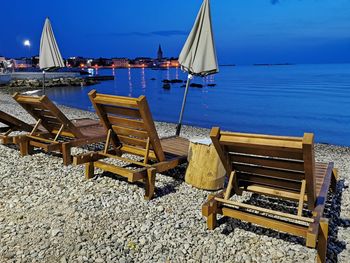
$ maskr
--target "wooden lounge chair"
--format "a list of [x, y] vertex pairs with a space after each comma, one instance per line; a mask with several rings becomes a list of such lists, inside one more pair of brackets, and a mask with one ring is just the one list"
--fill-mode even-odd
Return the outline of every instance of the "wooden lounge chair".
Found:
[[0, 123], [2, 123], [6, 126], [0, 127], [0, 141], [4, 144], [11, 144], [15, 143], [15, 139], [19, 136], [17, 135], [12, 135], [14, 131], [15, 132], [30, 132], [33, 128], [33, 126], [22, 121], [17, 118], [2, 111], [0, 111]]
[[[34, 147], [40, 148], [47, 152], [58, 152], [62, 153], [64, 166], [72, 163], [71, 148], [92, 144], [104, 141], [105, 136], [103, 127], [99, 123], [99, 121], [85, 118], [86, 119], [69, 120], [46, 95], [38, 97], [21, 95], [16, 92], [13, 97], [27, 112], [37, 120], [36, 124], [31, 130], [30, 134], [22, 136], [19, 140], [20, 150], [22, 155], [27, 155], [31, 153]], [[44, 134], [36, 132], [40, 124], [43, 127], [48, 131]]]
[[[89, 94], [92, 103], [105, 129], [106, 142], [104, 151], [96, 152], [82, 155], [74, 157], [74, 164], [81, 164], [86, 163], [86, 177], [90, 178], [94, 176], [94, 167], [125, 177], [130, 182], [142, 181], [145, 182], [145, 199], [150, 200], [154, 193], [156, 172], [162, 172], [173, 168], [187, 161], [188, 148], [189, 144], [188, 140], [178, 137], [171, 137], [160, 140], [157, 133], [145, 95], [135, 98], [97, 94], [94, 89]], [[114, 165], [100, 160], [106, 158], [117, 160], [129, 164], [127, 165]], [[138, 156], [140, 160], [131, 159], [122, 154], [130, 154], [134, 156]], [[130, 169], [130, 165], [137, 169]]]
[[[332, 163], [316, 163], [314, 156], [314, 135], [306, 132], [303, 137], [289, 137], [223, 132], [218, 128], [212, 128], [210, 137], [230, 178], [226, 189], [218, 194], [209, 196], [208, 201], [202, 206], [202, 213], [207, 219], [208, 229], [215, 229], [217, 214], [234, 218], [305, 238], [307, 247], [318, 248], [318, 260], [324, 262], [326, 257], [328, 230], [328, 221], [323, 215], [330, 184], [335, 192], [337, 177], [337, 172]], [[233, 194], [241, 195], [244, 190], [261, 195], [297, 201], [294, 213], [287, 213], [249, 204], [230, 200]]]

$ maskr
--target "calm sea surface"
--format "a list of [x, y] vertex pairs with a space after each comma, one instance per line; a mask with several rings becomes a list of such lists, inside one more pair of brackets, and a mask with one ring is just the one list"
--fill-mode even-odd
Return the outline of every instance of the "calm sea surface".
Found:
[[[333, 64], [329, 65], [317, 65], [265, 66], [251, 66], [221, 67], [218, 74], [204, 78], [195, 78], [192, 82], [204, 84], [203, 88], [190, 88], [183, 123], [203, 127], [220, 126], [222, 129], [241, 132], [264, 133], [270, 134], [302, 136], [304, 132], [314, 132], [318, 142], [350, 146], [350, 64]], [[92, 111], [93, 109], [87, 95], [90, 90], [95, 89], [99, 92], [103, 93], [136, 97], [142, 95], [146, 95], [148, 101], [155, 120], [170, 122], [177, 122], [180, 111], [184, 90], [180, 84], [172, 84], [171, 90], [163, 90], [161, 80], [166, 79], [178, 79], [185, 80], [187, 75], [179, 69], [160, 70], [142, 69], [105, 69], [93, 73], [101, 75], [115, 75], [115, 81], [105, 81], [91, 87], [71, 87], [51, 89], [47, 93], [51, 99], [60, 104]], [[215, 88], [206, 85], [211, 83], [216, 84]]]

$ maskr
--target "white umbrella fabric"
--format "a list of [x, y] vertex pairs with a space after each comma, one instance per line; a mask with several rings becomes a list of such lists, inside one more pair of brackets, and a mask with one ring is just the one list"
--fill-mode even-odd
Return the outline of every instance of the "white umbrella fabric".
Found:
[[204, 0], [200, 9], [193, 27], [179, 56], [179, 63], [184, 71], [188, 71], [188, 77], [185, 91], [180, 115], [176, 131], [177, 137], [180, 133], [182, 124], [182, 120], [190, 81], [194, 76], [205, 76], [219, 72], [215, 46], [211, 21], [210, 4], [210, 0]]
[[45, 93], [45, 71], [55, 68], [60, 68], [65, 66], [55, 38], [49, 18], [46, 18], [41, 37], [40, 46], [39, 62], [39, 66], [43, 71], [43, 89]]

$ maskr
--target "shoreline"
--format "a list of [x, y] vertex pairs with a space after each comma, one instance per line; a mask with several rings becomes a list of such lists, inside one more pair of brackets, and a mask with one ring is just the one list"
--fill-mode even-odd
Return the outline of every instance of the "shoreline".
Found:
[[[293, 262], [298, 261], [313, 262], [317, 251], [305, 247], [303, 241], [299, 238], [230, 219], [223, 222], [213, 231], [207, 231], [205, 221], [201, 214], [201, 207], [210, 192], [193, 188], [184, 182], [185, 167], [181, 166], [166, 174], [157, 174], [156, 183], [156, 198], [149, 202], [143, 200], [144, 189], [142, 185], [132, 184], [118, 178], [102, 177], [87, 181], [84, 178], [84, 166], [63, 166], [61, 158], [39, 152], [31, 156], [20, 157], [17, 149], [0, 145], [0, 234], [0, 261], [5, 262], [23, 261], [68, 262], [131, 262], [135, 261], [154, 262], [160, 261], [183, 262], [223, 262], [262, 262], [276, 261]], [[348, 186], [350, 177], [350, 147], [324, 144], [315, 144], [316, 161], [334, 161], [339, 171], [340, 181], [335, 199], [342, 203], [332, 203], [326, 214], [331, 218], [328, 258], [340, 262], [346, 262], [350, 256], [350, 234], [344, 222], [350, 219], [350, 191]], [[0, 109], [29, 122], [34, 121], [9, 95], [0, 90]], [[97, 118], [95, 113], [59, 105], [60, 109], [70, 118]], [[209, 129], [184, 125], [182, 131], [182, 136], [188, 138], [209, 136]], [[155, 122], [160, 137], [174, 135], [176, 124], [160, 122]]]

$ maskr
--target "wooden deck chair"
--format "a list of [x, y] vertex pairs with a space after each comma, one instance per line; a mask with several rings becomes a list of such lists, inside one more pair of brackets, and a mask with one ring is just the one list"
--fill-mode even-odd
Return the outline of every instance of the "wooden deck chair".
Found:
[[[37, 122], [30, 132], [30, 134], [22, 136], [19, 141], [20, 149], [22, 155], [27, 155], [31, 153], [34, 147], [40, 148], [46, 152], [58, 152], [62, 153], [64, 166], [72, 163], [71, 148], [87, 145], [104, 141], [105, 137], [104, 130], [97, 120], [86, 119], [69, 120], [47, 96], [42, 96], [38, 97], [21, 95], [16, 92], [13, 97], [29, 114], [35, 118]], [[36, 132], [39, 125], [45, 128], [49, 132], [45, 134], [38, 136]]]
[[3, 144], [11, 144], [15, 143], [15, 139], [19, 136], [17, 135], [12, 135], [14, 131], [15, 132], [30, 132], [33, 128], [33, 126], [22, 121], [17, 118], [2, 111], [0, 111], [0, 123], [4, 124], [5, 126], [0, 127], [0, 142]]
[[[207, 219], [208, 228], [213, 230], [216, 226], [216, 216], [219, 214], [263, 226], [267, 228], [289, 233], [306, 239], [306, 246], [318, 249], [318, 260], [323, 263], [326, 257], [328, 230], [328, 222], [323, 215], [330, 184], [335, 192], [337, 177], [337, 172], [332, 163], [316, 163], [314, 156], [314, 135], [306, 132], [303, 137], [287, 137], [226, 132], [221, 132], [219, 128], [212, 128], [210, 137], [230, 178], [226, 189], [218, 194], [209, 196], [208, 201], [202, 206], [202, 213]], [[233, 194], [240, 195], [243, 191], [247, 191], [262, 195], [283, 199], [294, 200], [297, 205], [293, 214], [244, 203], [230, 200]]]
[[[162, 172], [173, 168], [187, 161], [189, 141], [186, 139], [178, 137], [171, 137], [160, 140], [157, 133], [145, 95], [135, 98], [98, 94], [94, 90], [89, 93], [89, 96], [98, 116], [99, 116], [105, 129], [106, 142], [104, 151], [96, 152], [73, 157], [75, 165], [86, 163], [86, 177], [90, 178], [94, 176], [94, 167], [125, 177], [130, 182], [142, 181], [145, 182], [145, 199], [150, 200], [154, 194], [156, 172]], [[106, 158], [112, 158], [128, 164], [119, 166], [100, 161]], [[136, 161], [121, 155], [130, 154], [135, 156], [139, 156], [142, 160]], [[135, 169], [129, 169], [131, 164]]]

